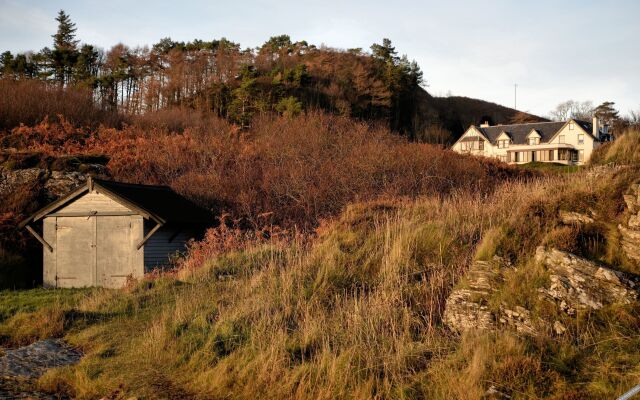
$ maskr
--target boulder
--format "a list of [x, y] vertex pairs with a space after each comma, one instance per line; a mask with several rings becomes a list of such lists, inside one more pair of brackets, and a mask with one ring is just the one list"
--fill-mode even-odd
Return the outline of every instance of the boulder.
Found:
[[549, 249], [541, 246], [536, 249], [536, 261], [544, 266], [550, 273], [550, 287], [541, 288], [540, 292], [547, 298], [556, 302], [560, 309], [571, 315], [578, 309], [599, 309], [608, 304], [615, 303], [628, 304], [637, 299], [639, 281], [637, 276], [614, 270], [570, 253], [554, 249]]
[[466, 283], [453, 290], [447, 300], [443, 317], [444, 323], [452, 330], [459, 333], [472, 329], [489, 330], [504, 326], [511, 328], [520, 333], [529, 334], [535, 333], [529, 310], [518, 306], [510, 308], [503, 304], [495, 311], [490, 310], [488, 303], [491, 294], [499, 288], [504, 281], [502, 271], [510, 266], [501, 258], [496, 257], [491, 261], [474, 261], [466, 275]]
[[622, 249], [628, 258], [636, 262], [640, 263], [640, 185], [636, 184], [632, 184], [624, 197], [628, 217], [625, 223], [617, 225], [621, 238], [621, 243]]
[[495, 319], [488, 307], [486, 303], [493, 289], [492, 282], [503, 279], [499, 271], [500, 266], [490, 262], [482, 261], [475, 261], [471, 266], [466, 276], [467, 284], [453, 290], [446, 301], [446, 305], [443, 317], [444, 323], [452, 330], [458, 332], [462, 332], [469, 329], [489, 329], [493, 327], [495, 323]]

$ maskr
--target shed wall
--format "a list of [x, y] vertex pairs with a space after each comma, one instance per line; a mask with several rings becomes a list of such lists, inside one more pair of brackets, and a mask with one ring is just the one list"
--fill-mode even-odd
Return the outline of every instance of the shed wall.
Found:
[[[152, 235], [144, 245], [144, 268], [146, 273], [156, 268], [162, 268], [169, 265], [169, 258], [177, 252], [184, 252], [186, 249], [186, 244], [189, 239], [196, 237], [198, 233], [192, 229], [166, 226], [163, 226]], [[155, 226], [154, 222], [145, 221], [145, 235]]]
[[74, 213], [85, 212], [87, 213], [95, 211], [104, 212], [130, 212], [130, 209], [103, 194], [95, 191], [85, 194], [76, 200], [59, 210], [58, 213]]

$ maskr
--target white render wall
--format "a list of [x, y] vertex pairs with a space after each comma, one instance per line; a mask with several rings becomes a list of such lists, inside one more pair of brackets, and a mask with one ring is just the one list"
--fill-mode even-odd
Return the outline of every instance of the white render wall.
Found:
[[[499, 158], [506, 156], [509, 151], [519, 151], [526, 152], [555, 149], [553, 162], [564, 162], [558, 159], [558, 147], [564, 147], [583, 151], [584, 157], [582, 161], [578, 161], [577, 164], [583, 164], [588, 162], [593, 151], [600, 143], [595, 141], [590, 132], [586, 132], [576, 123], [572, 124], [574, 129], [570, 129], [570, 125], [568, 122], [556, 136], [549, 142], [533, 145], [524, 144], [516, 145], [510, 144], [508, 148], [498, 148], [498, 144], [494, 145], [485, 140], [484, 150], [464, 150], [464, 145], [461, 139], [471, 136], [483, 136], [479, 130], [472, 126], [463, 135], [454, 145], [452, 149], [459, 153], [465, 153], [480, 156]], [[584, 135], [584, 143], [578, 144], [578, 134]], [[564, 136], [564, 144], [560, 144], [560, 136]], [[531, 161], [524, 161], [518, 163], [526, 163]], [[512, 159], [509, 163], [516, 163]]]

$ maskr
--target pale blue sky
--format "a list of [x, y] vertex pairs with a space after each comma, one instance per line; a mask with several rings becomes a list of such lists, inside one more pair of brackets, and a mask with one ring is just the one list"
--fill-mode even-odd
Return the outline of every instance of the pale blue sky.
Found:
[[605, 100], [614, 100], [623, 113], [640, 108], [640, 0], [617, 1], [561, 0], [518, 1], [496, 0], [472, 1], [359, 1], [272, 1], [268, 0], [220, 1], [24, 0], [0, 0], [0, 51], [37, 50], [50, 45], [51, 35], [56, 29], [54, 18], [59, 8], [67, 11], [78, 26], [77, 36], [82, 42], [95, 44], [106, 49], [119, 42], [132, 46], [153, 44], [163, 37], [186, 41], [196, 38], [207, 40], [226, 37], [246, 47], [257, 47], [271, 36], [286, 33], [294, 40], [306, 40], [312, 44], [343, 48], [361, 47], [366, 49], [386, 36], [391, 39], [399, 52], [417, 61], [423, 70], [431, 93], [435, 95], [464, 95], [513, 106], [513, 83], [518, 83], [518, 108], [543, 115], [565, 99], [590, 100], [597, 104]]

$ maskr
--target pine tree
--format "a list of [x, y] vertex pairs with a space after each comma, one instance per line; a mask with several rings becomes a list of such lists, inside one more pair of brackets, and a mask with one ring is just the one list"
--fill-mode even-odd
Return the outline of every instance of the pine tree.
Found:
[[62, 86], [69, 82], [71, 78], [73, 68], [77, 61], [78, 56], [78, 52], [77, 48], [78, 42], [75, 38], [76, 27], [75, 23], [71, 22], [70, 16], [60, 9], [57, 19], [58, 25], [57, 33], [52, 36], [54, 40], [54, 48], [51, 54], [51, 64], [54, 70], [55, 78], [59, 83]]
[[54, 50], [76, 50], [78, 44], [78, 40], [75, 40], [76, 25], [71, 21], [70, 17], [64, 10], [60, 10], [55, 20], [58, 22], [58, 29], [56, 34], [52, 35], [54, 42]]

